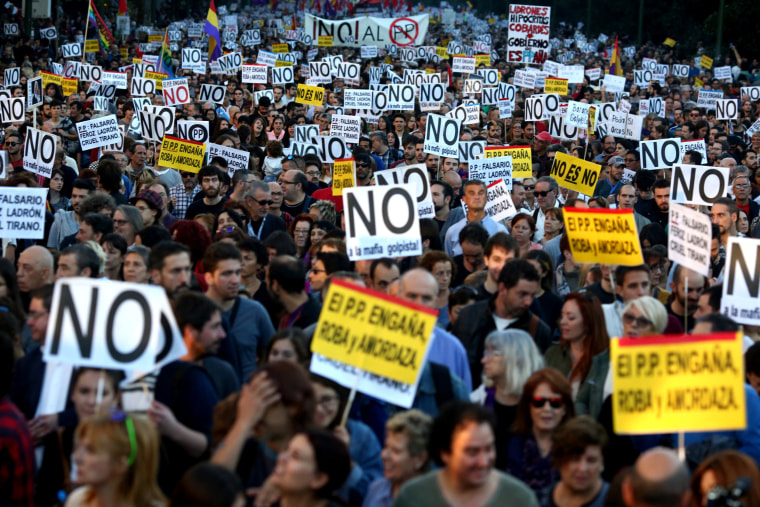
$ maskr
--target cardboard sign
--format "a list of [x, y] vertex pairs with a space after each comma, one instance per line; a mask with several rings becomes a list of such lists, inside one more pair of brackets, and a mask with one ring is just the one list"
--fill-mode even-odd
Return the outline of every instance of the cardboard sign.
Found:
[[724, 91], [710, 90], [699, 90], [698, 95], [697, 106], [701, 108], [712, 109], [714, 110], [716, 106], [715, 105], [717, 101], [723, 99]]
[[64, 96], [69, 96], [77, 92], [78, 88], [78, 79], [74, 78], [63, 78], [62, 83], [62, 88]]
[[26, 109], [24, 97], [17, 97], [11, 98], [0, 99], [0, 121], [4, 124], [23, 122], [25, 121], [25, 111]]
[[446, 86], [442, 83], [421, 83], [419, 90], [419, 103], [421, 111], [438, 111], [445, 100]]
[[306, 12], [303, 23], [303, 32], [312, 35], [317, 39], [312, 42], [318, 42], [320, 36], [333, 36], [333, 47], [353, 47], [358, 48], [365, 44], [383, 47], [387, 44], [396, 47], [422, 46], [427, 36], [430, 16], [426, 13], [401, 17], [385, 18], [381, 17], [365, 16], [332, 20], [316, 17]]
[[266, 84], [268, 80], [268, 66], [261, 64], [242, 64], [242, 83], [261, 84]]
[[424, 141], [424, 152], [434, 154], [443, 157], [458, 157], [458, 149], [459, 135], [461, 127], [461, 120], [430, 113], [428, 117]]
[[201, 50], [197, 48], [186, 48], [182, 47], [182, 68], [197, 73], [202, 74], [206, 74], [206, 62], [202, 58]]
[[760, 101], [760, 86], [752, 86], [748, 87], [741, 87], [740, 90], [741, 99], [743, 102], [744, 97], [748, 97], [752, 102]]
[[452, 72], [459, 73], [466, 73], [470, 74], [475, 73], [476, 67], [476, 63], [475, 58], [461, 57], [453, 57], [452, 68]]
[[[312, 353], [412, 386], [414, 390], [425, 363], [438, 313], [430, 308], [357, 286], [341, 280], [335, 280], [329, 287], [311, 345]], [[409, 325], [397, 325], [401, 320]]]
[[529, 88], [531, 89], [536, 87], [536, 79], [535, 74], [522, 69], [519, 69], [515, 71], [513, 79], [513, 85], [517, 87], [524, 88]]
[[714, 167], [695, 165], [677, 164], [673, 166], [670, 201], [672, 203], [703, 205], [710, 206], [718, 199], [726, 196], [729, 186], [730, 169], [726, 167]]
[[322, 105], [324, 100], [324, 88], [320, 87], [302, 84], [299, 83], [297, 87], [296, 100], [295, 98], [296, 103], [300, 103], [308, 105], [317, 106], [317, 107]]
[[701, 154], [703, 161], [706, 161], [708, 157], [705, 140], [703, 139], [698, 139], [687, 141], [681, 140], [681, 160], [682, 160], [687, 151], [696, 151]]
[[576, 262], [583, 263], [599, 263], [632, 266], [638, 265], [643, 263], [642, 251], [634, 218], [633, 210], [609, 209], [593, 209], [571, 208], [565, 207], [564, 212], [564, 221], [573, 256]]
[[532, 177], [532, 161], [531, 146], [492, 147], [488, 145], [485, 149], [485, 158], [495, 158], [507, 156], [511, 156], [512, 160], [512, 172], [513, 178], [519, 179], [520, 178]]
[[205, 154], [205, 147], [203, 143], [194, 142], [181, 139], [167, 135], [164, 135], [158, 165], [192, 173], [197, 173], [203, 165]]
[[102, 74], [102, 85], [112, 85], [116, 87], [116, 89], [121, 89], [128, 90], [127, 75], [125, 72], [116, 72], [104, 71]]
[[226, 92], [226, 86], [218, 85], [202, 84], [200, 94], [198, 101], [201, 102], [212, 102], [218, 104], [223, 104]]
[[85, 367], [104, 368], [126, 370], [152, 371], [156, 365], [167, 359], [167, 355], [178, 348], [180, 355], [172, 358], [177, 359], [186, 353], [179, 330], [165, 292], [161, 287], [143, 284], [117, 283], [101, 279], [65, 278], [57, 281], [54, 289], [43, 355], [45, 360]]
[[502, 179], [507, 187], [510, 191], [512, 187], [512, 157], [508, 155], [500, 157], [477, 159], [469, 162], [469, 179], [475, 179], [483, 181], [487, 186]]
[[716, 120], [734, 120], [739, 119], [739, 100], [735, 99], [722, 99], [715, 102]]
[[640, 142], [641, 154], [641, 169], [646, 170], [653, 170], [670, 168], [682, 161], [681, 143], [679, 139], [663, 139]]
[[174, 106], [180, 104], [190, 103], [191, 100], [187, 78], [182, 78], [168, 79], [163, 81], [163, 87], [162, 91], [165, 103], [168, 106]]
[[231, 177], [237, 170], [244, 169], [248, 169], [250, 153], [244, 150], [239, 150], [212, 143], [208, 143], [207, 148], [209, 160], [216, 156], [220, 156], [226, 159], [228, 163], [228, 173]]
[[256, 62], [258, 64], [263, 64], [269, 67], [274, 67], [276, 63], [277, 59], [277, 55], [275, 53], [262, 50], [259, 49]]
[[551, 7], [515, 4], [510, 4], [508, 16], [508, 34], [507, 61], [512, 62], [537, 63], [542, 61], [540, 57], [543, 53], [544, 57], [550, 52], [549, 41]]
[[559, 186], [577, 191], [584, 195], [593, 195], [601, 170], [601, 165], [586, 161], [561, 152], [557, 152], [552, 166], [550, 175], [557, 180]]
[[545, 93], [556, 93], [560, 95], [567, 95], [568, 91], [568, 80], [566, 79], [555, 78], [546, 78], [545, 80], [544, 87]]
[[343, 199], [346, 227], [346, 239], [348, 255], [351, 260], [366, 260], [384, 257], [400, 257], [422, 255], [422, 242], [420, 236], [415, 184], [398, 184], [398, 185], [359, 187], [344, 189]]
[[703, 55], [699, 61], [699, 65], [703, 68], [707, 70], [711, 69], [713, 64], [713, 59], [705, 55]]
[[339, 137], [349, 143], [358, 143], [361, 136], [361, 119], [356, 116], [350, 116], [333, 114], [331, 120], [330, 135], [333, 136]]
[[56, 141], [54, 135], [30, 127], [27, 131], [27, 136], [24, 144], [23, 167], [26, 170], [50, 179], [54, 162], [56, 147]]
[[278, 67], [272, 68], [272, 85], [281, 84], [286, 84], [294, 82], [294, 71], [292, 66], [287, 66], [283, 67]]
[[74, 43], [70, 44], [66, 44], [61, 46], [61, 53], [64, 58], [82, 58], [82, 45], [78, 43]]
[[344, 107], [348, 109], [371, 109], [373, 104], [373, 90], [353, 89], [344, 89]]
[[711, 238], [712, 224], [709, 216], [705, 214], [675, 203], [670, 203], [668, 237], [668, 256], [670, 260], [705, 276], [709, 276], [711, 265]]
[[468, 163], [473, 160], [479, 159], [484, 157], [484, 152], [486, 147], [487, 141], [483, 140], [484, 141], [459, 141], [459, 156], [458, 158], [460, 162]]
[[333, 196], [343, 196], [343, 189], [355, 187], [355, 161], [351, 159], [334, 160], [332, 176], [333, 175], [331, 186]]
[[610, 92], [623, 92], [625, 85], [625, 76], [618, 76], [611, 74], [606, 74], [603, 81], [603, 86], [607, 88], [605, 89]]
[[740, 324], [753, 325], [760, 325], [760, 314], [757, 303], [760, 292], [760, 241], [754, 238], [730, 236], [726, 248], [726, 256], [721, 303], [721, 312]]
[[412, 184], [416, 186], [418, 213], [420, 218], [434, 218], [435, 213], [429, 179], [427, 173], [427, 169], [425, 164], [415, 164], [401, 167], [397, 169], [389, 169], [375, 173], [376, 185]]
[[613, 412], [614, 432], [622, 434], [656, 434], [687, 431], [696, 432], [746, 429], [747, 421], [743, 366], [742, 333], [716, 333], [709, 335], [680, 335], [649, 336], [644, 339], [624, 338], [610, 341], [610, 372], [613, 376]]
[[90, 150], [118, 142], [120, 140], [121, 132], [119, 128], [117, 119], [115, 115], [110, 115], [77, 123], [76, 126], [80, 144], [82, 151]]
[[142, 97], [155, 94], [156, 92], [156, 84], [155, 80], [144, 78], [133, 77], [131, 82], [130, 89], [130, 95], [137, 97]]
[[[45, 232], [45, 218], [47, 189], [43, 188], [0, 187], [0, 238], [33, 239], [43, 239]], [[0, 158], [5, 159], [5, 152], [1, 152]]]
[[295, 125], [295, 141], [302, 143], [316, 143], [316, 138], [320, 136], [319, 126], [315, 124], [309, 124], [305, 125]]
[[588, 129], [589, 110], [591, 106], [589, 104], [573, 101], [569, 101], [564, 121], [567, 125], [583, 129]]
[[20, 84], [20, 79], [21, 73], [19, 67], [9, 68], [5, 69], [4, 74], [4, 83], [6, 87], [17, 86]]
[[388, 110], [414, 110], [414, 108], [416, 97], [416, 93], [414, 85], [404, 84], [390, 84], [387, 89], [387, 96], [388, 100], [386, 108]]
[[515, 215], [518, 211], [513, 203], [509, 189], [503, 180], [498, 180], [487, 186], [487, 203], [485, 209], [486, 214], [494, 221], [502, 221]]
[[620, 137], [633, 140], [639, 140], [641, 136], [642, 123], [643, 117], [616, 112], [611, 112], [606, 122], [601, 123], [607, 130], [607, 134], [616, 137]]
[[191, 141], [195, 143], [206, 144], [210, 139], [209, 121], [199, 121], [177, 120], [176, 124], [177, 136], [181, 139]]

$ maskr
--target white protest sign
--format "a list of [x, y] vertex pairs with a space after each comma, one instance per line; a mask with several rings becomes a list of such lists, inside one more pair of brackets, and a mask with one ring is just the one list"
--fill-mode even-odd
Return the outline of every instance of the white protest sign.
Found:
[[150, 371], [175, 347], [167, 347], [167, 342], [161, 345], [161, 336], [170, 337], [168, 344], [172, 345], [180, 335], [164, 290], [157, 286], [122, 282], [116, 283], [108, 280], [80, 278], [69, 278], [56, 281], [43, 353], [45, 360], [85, 367]]
[[579, 136], [579, 127], [568, 125], [566, 121], [566, 117], [559, 115], [556, 115], [549, 117], [549, 122], [548, 133], [554, 138], [558, 138], [566, 140], [576, 140]]
[[588, 129], [588, 124], [589, 112], [590, 104], [573, 101], [569, 101], [565, 117], [565, 124], [582, 129]]
[[459, 156], [458, 158], [460, 162], [468, 163], [473, 160], [479, 159], [483, 157], [487, 141], [484, 140], [480, 141], [459, 141]]
[[272, 75], [272, 85], [281, 84], [288, 84], [294, 82], [294, 71], [292, 66], [286, 66], [284, 67], [274, 67], [271, 69]]
[[66, 44], [61, 46], [61, 53], [64, 58], [82, 58], [82, 45], [78, 43], [72, 43], [70, 44]]
[[424, 141], [424, 152], [434, 154], [443, 157], [458, 157], [458, 147], [459, 135], [461, 127], [461, 120], [454, 118], [450, 118], [435, 114], [429, 114], [427, 122]]
[[713, 68], [714, 78], [720, 80], [732, 80], [731, 66], [722, 66]]
[[4, 26], [4, 35], [7, 36], [14, 36], [19, 35], [19, 27], [17, 23], [5, 23]]
[[389, 169], [375, 173], [376, 185], [381, 186], [410, 183], [414, 185], [417, 191], [416, 195], [419, 218], [434, 218], [435, 214], [427, 169], [425, 164], [414, 164], [395, 169]]
[[545, 57], [550, 51], [549, 44], [549, 36], [551, 8], [542, 6], [510, 4], [508, 15], [508, 37], [507, 58], [508, 62], [537, 63], [542, 61], [541, 57]]
[[97, 111], [108, 112], [110, 109], [110, 102], [107, 97], [99, 96], [94, 96], [93, 109]]
[[263, 64], [243, 64], [242, 69], [242, 83], [261, 84], [266, 84], [268, 80], [268, 67]]
[[565, 65], [560, 68], [557, 77], [563, 79], [567, 79], [569, 83], [582, 83], [584, 79], [584, 65]]
[[356, 89], [344, 89], [344, 107], [350, 109], [371, 109], [373, 104], [373, 90]]
[[168, 106], [174, 106], [180, 104], [190, 103], [191, 101], [187, 78], [183, 77], [182, 78], [166, 79], [162, 81], [162, 91], [165, 103]]
[[212, 143], [207, 143], [207, 149], [209, 160], [214, 157], [217, 156], [223, 157], [228, 163], [228, 173], [231, 177], [237, 170], [244, 169], [248, 169], [250, 153], [248, 151], [240, 150]]
[[711, 265], [711, 238], [712, 224], [709, 216], [705, 214], [676, 203], [671, 203], [669, 211], [668, 246], [668, 258], [674, 262], [705, 276], [709, 276]]
[[133, 77], [131, 82], [130, 91], [130, 95], [134, 97], [143, 97], [152, 94], [156, 94], [156, 84], [155, 80], [145, 78]]
[[276, 65], [277, 57], [275, 53], [263, 50], [259, 50], [258, 53], [256, 63], [259, 64], [263, 64], [269, 67], [273, 67]]
[[199, 102], [212, 102], [218, 104], [223, 104], [226, 91], [226, 87], [221, 85], [217, 85], [203, 84], [201, 88], [200, 95], [198, 99]]
[[422, 241], [420, 236], [416, 186], [410, 183], [385, 186], [372, 186], [347, 188], [343, 190], [343, 203], [346, 227], [346, 243], [348, 255], [351, 260], [366, 260], [384, 257], [399, 257], [422, 255]]
[[469, 179], [474, 179], [483, 181], [487, 185], [502, 179], [509, 190], [512, 186], [512, 156], [502, 156], [504, 157], [486, 158], [473, 160], [469, 162]]
[[388, 100], [386, 110], [414, 110], [416, 95], [414, 86], [407, 84], [392, 84], [388, 86], [387, 94]]
[[47, 178], [51, 177], [56, 148], [56, 141], [54, 135], [30, 127], [27, 131], [27, 136], [24, 144], [23, 167], [26, 170], [38, 174]]
[[14, 86], [18, 86], [20, 83], [20, 79], [21, 73], [19, 67], [9, 68], [5, 69], [4, 74], [4, 85], [7, 87]]
[[716, 101], [715, 105], [716, 117], [717, 120], [735, 120], [739, 118], [739, 99], [722, 99]]
[[443, 83], [421, 83], [420, 88], [419, 103], [421, 111], [438, 111], [445, 99], [446, 88]]
[[452, 64], [452, 72], [463, 73], [475, 73], [476, 67], [476, 59], [467, 57], [458, 57], [454, 56]]
[[295, 125], [295, 137], [294, 141], [301, 143], [316, 143], [315, 139], [319, 137], [320, 133], [318, 125], [314, 124], [310, 124], [306, 125]]
[[723, 99], [723, 91], [709, 90], [699, 90], [698, 94], [697, 107], [709, 109], [715, 109], [715, 103], [719, 100]]
[[[43, 239], [45, 232], [45, 222], [46, 200], [48, 189], [42, 188], [0, 187], [0, 238], [33, 239]], [[3, 151], [0, 156], [5, 155]]]
[[319, 61], [317, 62], [309, 62], [309, 78], [313, 84], [331, 83], [332, 79], [330, 61]]
[[445, 116], [458, 119], [465, 125], [478, 124], [480, 120], [479, 113], [479, 104], [468, 104], [459, 106], [451, 111]]
[[536, 88], [536, 78], [535, 74], [522, 69], [519, 69], [515, 71], [513, 79], [513, 85], [517, 87], [526, 88]]
[[[596, 67], [594, 68], [587, 69], [585, 70], [585, 74], [589, 79], [591, 81], [596, 81], [600, 79], [602, 74], [602, 70], [601, 67]], [[618, 76], [613, 76], [616, 77]]]
[[32, 79], [28, 79], [27, 84], [27, 97], [28, 101], [27, 108], [30, 109], [38, 106], [42, 104], [44, 99], [43, 94], [42, 77], [41, 76]]
[[501, 221], [517, 214], [517, 210], [511, 198], [510, 191], [505, 182], [500, 179], [487, 186], [487, 203], [485, 209], [486, 214], [494, 221]]
[[201, 143], [208, 143], [210, 136], [209, 121], [199, 121], [177, 120], [176, 124], [177, 136], [178, 138]]
[[206, 74], [206, 62], [202, 58], [201, 50], [197, 48], [186, 48], [182, 47], [182, 68], [197, 73], [202, 74]]
[[718, 199], [726, 196], [729, 185], [730, 169], [726, 167], [716, 167], [680, 164], [673, 165], [670, 201], [675, 203], [711, 206]]
[[740, 94], [741, 98], [743, 101], [745, 96], [749, 98], [753, 102], [760, 101], [760, 86], [753, 86], [749, 87], [740, 87]]
[[351, 151], [344, 140], [341, 138], [333, 136], [318, 136], [311, 141], [318, 146], [318, 151], [317, 155], [321, 159], [323, 163], [331, 163], [337, 160], [351, 158]]
[[625, 114], [614, 111], [610, 113], [608, 119], [604, 124], [608, 130], [608, 134], [617, 137], [621, 137], [634, 140], [640, 140], [641, 134], [642, 122], [643, 118], [639, 116]]
[[360, 82], [360, 66], [358, 63], [340, 62], [337, 67], [335, 75], [336, 79], [343, 79], [346, 84], [358, 86]]
[[217, 61], [220, 66], [220, 71], [224, 74], [233, 74], [237, 72], [240, 68], [242, 64], [242, 54], [239, 52], [232, 52], [220, 57]]
[[727, 243], [722, 295], [721, 300], [721, 312], [741, 324], [756, 326], [760, 324], [760, 309], [757, 304], [760, 290], [760, 241], [754, 238], [729, 236]]
[[673, 64], [671, 67], [671, 72], [673, 76], [681, 79], [688, 78], [690, 70], [689, 65]]
[[361, 136], [361, 119], [356, 116], [352, 116], [333, 114], [331, 119], [330, 134], [332, 136], [340, 137], [347, 142], [352, 143], [358, 143]]
[[127, 74], [123, 72], [104, 71], [102, 74], [102, 85], [112, 85], [116, 87], [116, 89], [128, 89]]
[[362, 46], [361, 49], [361, 57], [362, 59], [369, 58], [374, 58], [378, 56], [378, 47], [376, 46]]
[[115, 143], [120, 140], [121, 132], [119, 128], [117, 119], [115, 115], [110, 115], [77, 123], [76, 126], [80, 144], [82, 151], [85, 151]]
[[683, 156], [689, 151], [696, 151], [702, 155], [702, 160], [706, 161], [708, 156], [706, 146], [705, 139], [697, 139], [688, 141], [681, 140], [681, 160], [683, 160]]
[[653, 170], [670, 168], [674, 165], [681, 162], [682, 159], [680, 138], [671, 138], [669, 139], [663, 139], [640, 142], [640, 147], [641, 169], [646, 170]]
[[26, 109], [24, 97], [16, 97], [12, 98], [0, 99], [0, 122], [5, 124], [19, 122], [24, 122], [25, 118], [25, 111]]

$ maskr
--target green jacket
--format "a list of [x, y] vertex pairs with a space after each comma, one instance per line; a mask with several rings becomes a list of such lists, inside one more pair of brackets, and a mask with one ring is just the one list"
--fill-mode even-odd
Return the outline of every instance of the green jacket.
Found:
[[586, 414], [596, 419], [598, 419], [604, 399], [604, 388], [607, 375], [609, 371], [610, 363], [610, 353], [608, 349], [596, 355], [592, 360], [592, 364], [588, 376], [579, 389], [575, 403], [576, 415]]

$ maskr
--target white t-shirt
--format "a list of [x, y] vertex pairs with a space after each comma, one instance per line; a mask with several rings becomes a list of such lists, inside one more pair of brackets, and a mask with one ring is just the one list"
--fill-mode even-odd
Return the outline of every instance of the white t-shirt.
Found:
[[518, 320], [517, 318], [509, 319], [500, 318], [496, 314], [492, 314], [497, 330], [503, 330]]

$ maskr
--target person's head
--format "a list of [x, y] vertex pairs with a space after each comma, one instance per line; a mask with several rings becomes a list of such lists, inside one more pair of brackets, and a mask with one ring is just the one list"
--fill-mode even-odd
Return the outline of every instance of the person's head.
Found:
[[627, 302], [624, 307], [622, 315], [623, 331], [624, 336], [629, 337], [637, 337], [660, 334], [664, 332], [668, 322], [667, 312], [663, 304], [656, 299], [650, 296], [643, 296]]
[[309, 353], [305, 344], [309, 342], [304, 332], [300, 328], [294, 327], [278, 330], [269, 340], [264, 355], [264, 362], [269, 363], [277, 361], [291, 361], [305, 366], [308, 365]]
[[223, 325], [220, 307], [206, 295], [188, 291], [175, 298], [173, 308], [178, 326], [183, 335], [189, 356], [195, 359], [207, 354], [215, 354], [218, 350], [222, 341], [226, 335]]
[[620, 191], [618, 195], [618, 205], [619, 209], [633, 209], [636, 202], [636, 192], [635, 188], [632, 184], [628, 183], [620, 186]]
[[558, 184], [556, 180], [549, 176], [542, 176], [536, 181], [534, 193], [537, 202], [541, 209], [545, 211], [550, 208], [555, 206], [558, 190]]
[[609, 135], [602, 138], [602, 147], [605, 154], [609, 155], [615, 152], [617, 143], [614, 137]]
[[49, 284], [33, 289], [29, 294], [30, 299], [29, 308], [26, 324], [29, 327], [32, 340], [38, 343], [43, 344], [45, 340], [47, 328], [49, 320], [53, 291], [53, 285]]
[[615, 271], [615, 278], [617, 295], [621, 297], [624, 303], [641, 296], [650, 295], [651, 291], [651, 272], [649, 267], [645, 264], [634, 266], [618, 266]]
[[308, 275], [312, 291], [321, 291], [324, 286], [326, 281], [329, 276], [338, 271], [348, 271], [352, 268], [351, 263], [347, 255], [339, 252], [318, 252], [313, 266]]
[[739, 481], [743, 482], [743, 493], [735, 498], [737, 505], [760, 505], [760, 470], [754, 460], [745, 454], [732, 449], [715, 452], [703, 460], [691, 478], [692, 505], [699, 507], [709, 505], [708, 494], [716, 488], [730, 491]]
[[237, 246], [226, 242], [217, 242], [211, 244], [204, 254], [203, 263], [205, 270], [204, 277], [209, 288], [210, 296], [216, 300], [229, 301], [237, 297], [241, 281], [242, 255]]
[[697, 321], [691, 333], [696, 335], [723, 332], [735, 333], [741, 330], [741, 326], [734, 320], [725, 314], [714, 312], [701, 317]]
[[280, 183], [282, 188], [285, 201], [295, 203], [300, 202], [304, 197], [305, 193], [305, 189], [308, 183], [306, 175], [301, 170], [289, 170], [284, 173]]
[[535, 372], [527, 379], [518, 405], [514, 428], [515, 433], [528, 434], [536, 431], [541, 433], [552, 432], [562, 423], [575, 415], [572, 391], [572, 387], [564, 375], [554, 368], [544, 368]]
[[154, 283], [164, 288], [170, 296], [190, 288], [192, 273], [191, 255], [189, 248], [182, 244], [174, 241], [163, 241], [154, 246], [150, 251], [149, 262], [150, 275]]
[[174, 490], [171, 500], [171, 506], [202, 507], [242, 507], [246, 504], [243, 494], [243, 485], [238, 475], [233, 471], [223, 466], [208, 462], [204, 462], [196, 465], [185, 472]]
[[[104, 370], [86, 367], [75, 370], [72, 374], [70, 399], [78, 416], [79, 420], [94, 416], [98, 413], [112, 409], [118, 405], [120, 392], [119, 383], [124, 377], [123, 372], [116, 370]], [[99, 382], [103, 382], [100, 404], [97, 399]]]
[[688, 503], [689, 479], [689, 473], [684, 463], [680, 461], [674, 450], [660, 447], [656, 447], [641, 454], [623, 481], [622, 490], [623, 499], [626, 505], [632, 507], [685, 507]]
[[431, 250], [424, 255], [420, 261], [419, 266], [429, 271], [436, 279], [438, 286], [438, 292], [449, 290], [452, 281], [456, 274], [456, 266], [454, 260], [444, 252], [437, 250]]
[[518, 318], [527, 312], [539, 288], [540, 276], [537, 270], [529, 261], [522, 259], [513, 259], [505, 264], [498, 278], [498, 290], [495, 302], [497, 311], [502, 318]]
[[488, 231], [479, 223], [468, 223], [461, 230], [458, 237], [463, 257], [463, 263], [466, 269], [471, 272], [481, 269], [483, 267], [485, 246], [488, 241]]
[[268, 184], [262, 181], [252, 181], [249, 192], [245, 196], [245, 200], [252, 221], [257, 222], [263, 219], [269, 213], [269, 209], [272, 203], [271, 190]]
[[100, 243], [105, 236], [113, 232], [114, 228], [113, 221], [110, 217], [99, 213], [87, 213], [82, 219], [80, 223], [76, 238], [79, 243], [91, 240]]
[[720, 198], [713, 203], [710, 212], [712, 223], [718, 225], [721, 236], [729, 235], [734, 237], [737, 232], [738, 211], [739, 209], [735, 202], [729, 198]]
[[144, 227], [142, 215], [138, 209], [133, 206], [127, 205], [121, 205], [116, 208], [113, 217], [114, 232], [121, 235], [127, 241], [128, 245], [134, 244], [136, 235]]
[[284, 295], [292, 295], [304, 293], [304, 286], [306, 278], [306, 269], [303, 262], [294, 256], [280, 255], [271, 260], [266, 271], [266, 276], [267, 286], [270, 293], [276, 300], [280, 300]]
[[519, 246], [514, 237], [504, 232], [499, 232], [489, 237], [486, 243], [483, 256], [489, 279], [496, 283], [503, 267], [505, 263], [519, 257], [520, 253]]
[[160, 441], [155, 425], [145, 417], [117, 412], [82, 419], [76, 430], [75, 438], [78, 443], [73, 454], [73, 461], [76, 465], [76, 483], [92, 488], [86, 496], [86, 501], [91, 502], [96, 491], [102, 489], [116, 490], [117, 498], [131, 505], [152, 505], [166, 501], [156, 482], [158, 471]]
[[498, 386], [504, 392], [519, 396], [523, 391], [525, 384], [530, 376], [544, 366], [543, 358], [532, 337], [525, 331], [518, 329], [507, 329], [500, 331], [493, 331], [486, 338], [483, 359], [483, 377], [489, 384]]
[[245, 238], [237, 242], [237, 246], [241, 252], [242, 256], [241, 276], [245, 278], [256, 277], [263, 273], [264, 267], [268, 264], [269, 256], [266, 248], [261, 241], [256, 238]]
[[511, 236], [520, 244], [530, 243], [536, 231], [536, 222], [532, 215], [527, 213], [519, 213], [512, 218]]
[[602, 480], [601, 474], [604, 469], [603, 451], [608, 441], [607, 433], [602, 425], [587, 415], [581, 415], [568, 420], [558, 428], [552, 435], [551, 459], [553, 466], [559, 473], [561, 482], [568, 491], [576, 495], [583, 497], [593, 493]]
[[427, 450], [427, 446], [432, 424], [432, 418], [420, 410], [412, 409], [395, 414], [386, 422], [386, 440], [381, 454], [384, 477], [394, 485], [399, 485], [428, 470], [430, 463]]
[[270, 477], [272, 485], [278, 489], [284, 499], [295, 498], [328, 499], [344, 483], [351, 470], [351, 460], [346, 444], [336, 436], [323, 430], [309, 429], [295, 435], [291, 440], [286, 450], [278, 455], [275, 471]]
[[221, 170], [214, 166], [209, 165], [201, 168], [198, 173], [198, 180], [202, 190], [208, 198], [215, 198], [219, 196], [221, 185], [224, 179]]
[[122, 170], [119, 164], [116, 160], [107, 160], [100, 160], [97, 168], [99, 188], [102, 188], [105, 192], [110, 193], [119, 192], [122, 184]]
[[605, 326], [600, 326], [596, 323], [603, 321], [604, 315], [597, 299], [588, 298], [574, 291], [566, 296], [562, 308], [559, 322], [560, 342], [564, 347], [581, 344], [584, 351], [583, 355], [573, 369], [571, 373], [571, 378], [579, 377], [584, 379], [590, 369], [592, 358], [606, 348], [609, 342]]
[[760, 395], [760, 343], [756, 342], [746, 350], [744, 357], [745, 365], [745, 371], [747, 383], [749, 383]]
[[674, 270], [673, 277], [673, 281], [670, 286], [672, 290], [674, 298], [682, 307], [687, 306], [688, 311], [693, 313], [697, 308], [699, 298], [707, 282], [706, 278], [702, 275], [692, 270], [685, 268], [681, 264], [677, 264]]
[[468, 180], [464, 185], [462, 199], [470, 211], [478, 212], [482, 212], [485, 208], [487, 201], [487, 189], [485, 183], [479, 180]]
[[397, 262], [393, 259], [385, 257], [373, 260], [369, 269], [369, 277], [370, 287], [378, 291], [387, 293], [390, 285], [400, 277], [400, 270]]
[[100, 260], [96, 252], [91, 248], [84, 244], [76, 244], [68, 247], [62, 251], [58, 261], [58, 267], [56, 271], [56, 279], [75, 277], [94, 278], [98, 278], [100, 274]]
[[20, 255], [17, 264], [17, 278], [19, 290], [23, 292], [28, 292], [41, 287], [53, 281], [54, 258], [50, 252], [45, 248], [35, 245], [23, 250]]

